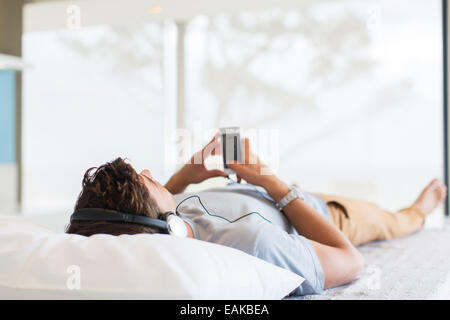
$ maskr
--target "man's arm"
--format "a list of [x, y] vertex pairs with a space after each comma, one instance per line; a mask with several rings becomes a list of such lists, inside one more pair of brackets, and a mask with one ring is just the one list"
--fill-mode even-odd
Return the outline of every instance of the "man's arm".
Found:
[[[309, 239], [319, 259], [325, 275], [325, 288], [333, 287], [347, 283], [356, 277], [363, 267], [363, 259], [361, 255], [340, 230], [314, 209], [301, 199], [297, 199], [286, 205], [283, 210], [289, 220], [299, 233]], [[269, 168], [260, 162], [259, 158], [251, 152], [248, 139], [244, 139], [245, 153], [244, 164], [232, 163], [227, 165], [236, 172], [238, 176], [250, 183], [264, 187], [275, 201], [278, 202], [289, 192], [288, 186], [270, 172]]]
[[222, 170], [208, 170], [205, 165], [205, 159], [212, 155], [220, 154], [220, 149], [219, 134], [217, 133], [208, 144], [199, 151], [195, 153], [187, 163], [169, 179], [165, 186], [166, 189], [173, 194], [183, 193], [189, 184], [199, 183], [207, 179], [214, 177], [228, 177]]
[[170, 193], [175, 194], [183, 193], [184, 191], [190, 183], [188, 181], [188, 177], [181, 173], [180, 174], [181, 170], [180, 170], [173, 175], [166, 184], [165, 187]]
[[[311, 241], [312, 245], [315, 250], [325, 274], [325, 288], [333, 287], [347, 283], [354, 279], [362, 269], [364, 261], [361, 255], [340, 230], [314, 209], [301, 199], [296, 199], [284, 207], [283, 211], [296, 230]], [[280, 180], [273, 176], [264, 187], [277, 203], [291, 190]]]

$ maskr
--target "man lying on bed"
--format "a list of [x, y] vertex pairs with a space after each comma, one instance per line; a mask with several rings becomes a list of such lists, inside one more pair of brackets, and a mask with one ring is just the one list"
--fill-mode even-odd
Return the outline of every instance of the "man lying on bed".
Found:
[[[163, 186], [153, 178], [149, 170], [145, 170], [138, 174], [133, 167], [120, 158], [96, 168], [89, 169], [84, 176], [82, 187], [75, 209], [90, 208], [101, 208], [154, 218], [165, 212], [178, 212], [188, 230], [187, 236], [194, 238], [236, 248], [274, 264], [297, 273], [306, 279], [301, 286], [294, 291], [294, 295], [316, 294], [327, 288], [338, 286], [349, 282], [356, 277], [363, 267], [363, 259], [355, 246], [374, 240], [385, 240], [403, 236], [419, 230], [424, 223], [427, 214], [443, 202], [446, 196], [446, 186], [434, 179], [422, 192], [419, 197], [411, 206], [392, 214], [369, 202], [342, 197], [307, 193], [296, 188], [297, 195], [286, 197], [292, 189], [273, 174], [250, 150], [249, 141], [244, 138], [244, 164], [228, 164], [247, 184], [231, 183], [225, 187], [205, 190], [192, 197], [182, 193], [189, 184], [202, 182], [208, 178], [227, 175], [219, 170], [207, 170], [204, 164], [186, 164]], [[67, 232], [88, 236], [100, 233], [116, 235], [161, 232], [157, 229], [137, 224], [99, 221], [73, 221], [67, 228]], [[193, 157], [204, 159], [215, 152], [219, 144], [217, 135], [210, 143]], [[278, 209], [281, 200], [282, 212]]]

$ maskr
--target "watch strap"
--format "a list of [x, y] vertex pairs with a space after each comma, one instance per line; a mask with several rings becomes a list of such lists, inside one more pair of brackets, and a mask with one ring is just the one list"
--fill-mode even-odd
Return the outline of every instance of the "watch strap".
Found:
[[305, 200], [304, 199], [304, 197], [302, 191], [295, 187], [293, 187], [289, 190], [291, 191], [286, 195], [277, 203], [274, 205], [276, 206], [278, 210], [282, 211], [284, 207], [294, 200], [297, 199]]

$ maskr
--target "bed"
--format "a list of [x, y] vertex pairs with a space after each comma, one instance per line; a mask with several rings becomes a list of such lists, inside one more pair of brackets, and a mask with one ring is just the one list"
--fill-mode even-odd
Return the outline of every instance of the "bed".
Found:
[[[324, 291], [324, 294], [299, 297], [287, 297], [286, 300], [306, 299], [311, 300], [342, 299], [450, 299], [450, 223], [447, 218], [440, 216], [436, 219], [428, 219], [425, 227], [418, 232], [403, 238], [387, 241], [372, 242], [358, 248], [365, 258], [365, 268], [358, 278], [349, 284]], [[56, 231], [62, 231], [68, 220], [68, 216], [60, 215], [48, 215], [30, 218]]]

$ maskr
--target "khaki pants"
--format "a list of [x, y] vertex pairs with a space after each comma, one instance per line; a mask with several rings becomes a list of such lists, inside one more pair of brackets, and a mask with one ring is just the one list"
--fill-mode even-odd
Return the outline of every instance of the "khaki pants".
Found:
[[405, 208], [395, 213], [391, 213], [386, 211], [374, 204], [366, 201], [351, 199], [339, 196], [332, 196], [320, 194], [314, 194], [326, 201], [330, 214], [331, 220], [348, 238], [355, 246], [372, 241], [379, 240], [386, 240], [404, 236], [419, 230], [424, 224], [426, 215], [422, 210], [415, 206]]

